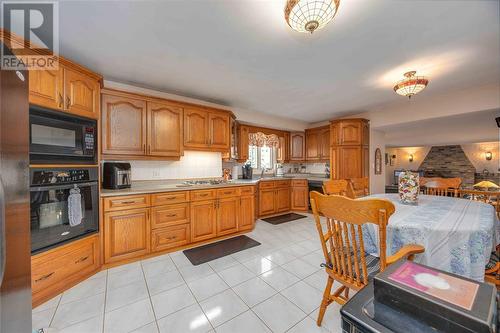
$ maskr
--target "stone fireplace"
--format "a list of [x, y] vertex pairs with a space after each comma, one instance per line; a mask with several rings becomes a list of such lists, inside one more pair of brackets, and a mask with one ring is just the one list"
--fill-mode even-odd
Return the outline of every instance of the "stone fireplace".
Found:
[[438, 177], [449, 178], [458, 177], [462, 179], [462, 187], [471, 187], [475, 181], [475, 174], [476, 170], [474, 166], [467, 157], [460, 145], [449, 145], [445, 146], [433, 146], [421, 164], [418, 169], [424, 171], [424, 177]]

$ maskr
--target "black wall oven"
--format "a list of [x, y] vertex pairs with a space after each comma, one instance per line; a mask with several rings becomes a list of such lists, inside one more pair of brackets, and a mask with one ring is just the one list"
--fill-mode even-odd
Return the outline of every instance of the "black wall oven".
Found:
[[30, 164], [97, 164], [97, 122], [93, 120], [50, 110], [44, 109], [34, 106], [30, 106], [30, 115], [29, 119], [30, 133]]
[[53, 168], [49, 169], [35, 168], [30, 169], [30, 197], [31, 219], [31, 234], [32, 254], [37, 253], [81, 237], [97, 232], [99, 227], [98, 167], [72, 169], [66, 168]]

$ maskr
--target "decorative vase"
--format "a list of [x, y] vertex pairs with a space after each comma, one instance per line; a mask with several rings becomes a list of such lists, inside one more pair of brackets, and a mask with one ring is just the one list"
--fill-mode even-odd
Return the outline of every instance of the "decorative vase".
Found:
[[405, 171], [400, 173], [398, 181], [399, 183], [398, 190], [401, 203], [406, 204], [413, 205], [417, 205], [418, 201], [419, 187], [419, 175], [410, 171]]

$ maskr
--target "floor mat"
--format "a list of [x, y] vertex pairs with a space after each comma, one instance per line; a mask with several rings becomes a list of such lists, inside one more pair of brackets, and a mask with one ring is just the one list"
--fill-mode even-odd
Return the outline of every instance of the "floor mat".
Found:
[[249, 237], [244, 235], [242, 235], [202, 246], [182, 251], [193, 265], [198, 265], [250, 248], [260, 245], [260, 243]]
[[264, 221], [270, 223], [274, 225], [280, 224], [296, 220], [308, 217], [306, 216], [294, 213], [288, 213], [282, 215], [261, 219]]

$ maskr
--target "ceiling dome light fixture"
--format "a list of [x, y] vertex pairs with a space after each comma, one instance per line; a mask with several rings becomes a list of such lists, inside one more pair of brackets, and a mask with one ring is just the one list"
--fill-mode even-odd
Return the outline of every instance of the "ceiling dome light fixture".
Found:
[[287, 0], [284, 12], [286, 21], [291, 28], [299, 32], [313, 33], [314, 31], [322, 28], [328, 24], [334, 17], [338, 10], [340, 0]]
[[410, 98], [425, 89], [429, 82], [424, 76], [415, 76], [416, 71], [409, 71], [404, 74], [405, 78], [397, 83], [394, 87], [394, 91], [398, 94]]

